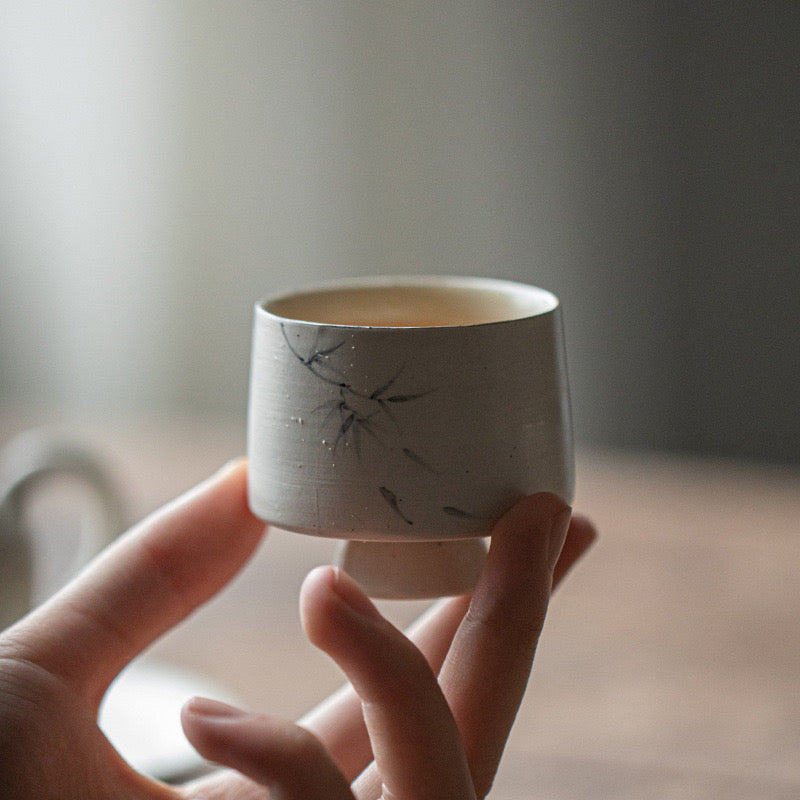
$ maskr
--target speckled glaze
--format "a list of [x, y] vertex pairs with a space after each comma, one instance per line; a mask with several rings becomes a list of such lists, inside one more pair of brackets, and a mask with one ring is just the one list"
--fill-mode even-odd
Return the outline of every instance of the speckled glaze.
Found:
[[277, 528], [344, 539], [395, 541], [432, 541], [487, 536], [494, 521], [521, 496], [546, 489], [571, 502], [574, 478], [570, 413], [561, 317], [557, 299], [546, 291], [517, 283], [480, 278], [416, 277], [342, 283], [259, 302], [255, 309], [248, 421], [249, 501], [254, 513]]

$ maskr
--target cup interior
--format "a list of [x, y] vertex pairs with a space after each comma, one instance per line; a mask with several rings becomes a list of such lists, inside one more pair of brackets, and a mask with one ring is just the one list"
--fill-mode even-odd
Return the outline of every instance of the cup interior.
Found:
[[301, 292], [267, 301], [263, 307], [268, 313], [289, 320], [329, 325], [398, 328], [460, 326], [479, 325], [521, 319], [551, 311], [558, 305], [555, 296], [545, 290], [508, 281], [485, 279], [444, 279], [439, 279], [329, 287]]

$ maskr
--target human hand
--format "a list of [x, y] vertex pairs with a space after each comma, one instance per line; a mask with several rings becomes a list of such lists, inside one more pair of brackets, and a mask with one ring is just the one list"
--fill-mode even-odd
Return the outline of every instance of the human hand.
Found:
[[223, 587], [245, 562], [261, 539], [264, 526], [247, 511], [243, 462], [226, 469], [122, 537], [61, 592], [0, 636], [0, 797], [43, 800], [139, 798], [143, 800], [253, 800], [266, 797], [374, 800], [382, 794], [404, 800], [482, 797], [488, 790], [524, 688], [549, 597], [552, 564], [567, 537], [555, 570], [556, 581], [588, 547], [594, 535], [588, 522], [575, 518], [567, 529], [569, 510], [549, 494], [525, 499], [498, 523], [484, 573], [472, 600], [456, 598], [440, 602], [405, 637], [385, 621], [347, 576], [327, 567], [316, 570], [305, 581], [301, 595], [304, 627], [310, 639], [337, 660], [359, 694], [348, 687], [301, 721], [301, 727], [196, 698], [185, 706], [183, 721], [188, 737], [203, 755], [233, 769], [178, 787], [169, 787], [134, 772], [115, 752], [96, 725], [98, 706], [111, 680], [135, 655]]

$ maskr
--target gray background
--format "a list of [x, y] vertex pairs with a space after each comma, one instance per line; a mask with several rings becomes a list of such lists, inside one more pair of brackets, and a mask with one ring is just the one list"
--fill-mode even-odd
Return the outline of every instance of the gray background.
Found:
[[244, 418], [252, 302], [273, 291], [330, 277], [382, 273], [489, 274], [537, 283], [560, 294], [565, 308], [578, 441], [585, 447], [654, 449], [791, 462], [800, 461], [799, 364], [800, 7], [793, 3], [556, 2], [552, 3], [152, 2], [31, 3], [0, 3], [0, 404], [95, 414], [205, 414]]

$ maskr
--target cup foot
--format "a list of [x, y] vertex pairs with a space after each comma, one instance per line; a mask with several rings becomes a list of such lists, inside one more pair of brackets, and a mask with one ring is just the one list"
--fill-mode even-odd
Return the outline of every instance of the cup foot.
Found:
[[337, 554], [337, 565], [355, 580], [367, 595], [376, 599], [426, 599], [470, 593], [475, 587], [486, 557], [486, 546], [481, 538], [425, 542], [392, 542], [348, 540], [341, 545]]

